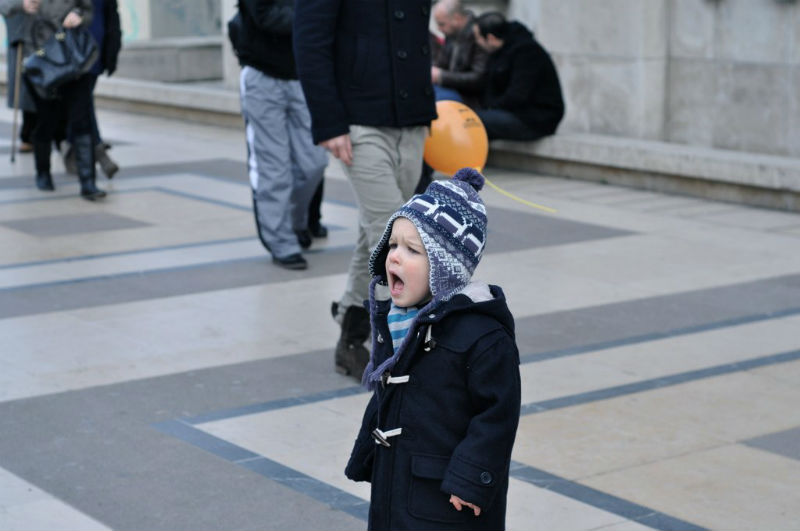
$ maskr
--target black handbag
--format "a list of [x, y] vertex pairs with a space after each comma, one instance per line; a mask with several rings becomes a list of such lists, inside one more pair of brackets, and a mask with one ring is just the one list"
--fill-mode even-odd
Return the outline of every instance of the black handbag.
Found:
[[80, 26], [75, 28], [66, 29], [60, 28], [46, 41], [43, 46], [25, 59], [23, 63], [23, 71], [30, 84], [42, 99], [53, 99], [58, 97], [58, 88], [64, 84], [77, 78], [89, 71], [97, 59], [99, 52], [95, 39], [85, 27]]

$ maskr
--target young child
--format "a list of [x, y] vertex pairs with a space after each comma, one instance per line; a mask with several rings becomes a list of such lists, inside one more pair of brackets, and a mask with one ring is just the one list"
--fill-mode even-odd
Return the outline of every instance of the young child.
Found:
[[373, 334], [372, 356], [362, 380], [374, 393], [367, 409], [345, 473], [353, 481], [372, 481], [369, 530], [429, 529], [504, 530], [510, 458], [520, 415], [519, 357], [514, 337], [514, 324], [500, 287], [470, 281], [486, 241], [486, 208], [477, 193], [485, 181], [479, 172], [465, 167], [450, 180], [433, 182], [423, 194], [415, 196], [390, 217], [384, 234], [371, 256], [370, 310]]

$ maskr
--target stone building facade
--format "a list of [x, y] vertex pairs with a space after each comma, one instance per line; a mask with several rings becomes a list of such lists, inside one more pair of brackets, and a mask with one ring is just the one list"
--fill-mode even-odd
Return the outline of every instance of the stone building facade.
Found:
[[550, 50], [559, 68], [568, 109], [561, 131], [597, 133], [795, 157], [800, 156], [800, 1], [790, 0], [510, 0], [507, 15], [522, 21], [535, 30], [538, 39]]

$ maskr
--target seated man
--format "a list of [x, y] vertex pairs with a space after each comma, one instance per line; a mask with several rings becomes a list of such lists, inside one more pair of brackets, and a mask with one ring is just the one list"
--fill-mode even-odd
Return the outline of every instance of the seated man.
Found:
[[532, 32], [517, 22], [508, 22], [503, 15], [496, 11], [479, 16], [473, 29], [477, 44], [490, 54], [486, 68], [485, 84], [481, 98], [481, 108], [476, 111], [486, 128], [489, 139], [534, 140], [554, 133], [564, 114], [565, 109], [559, 80], [555, 67], [549, 55], [534, 38]]
[[432, 11], [433, 18], [439, 29], [445, 36], [444, 46], [434, 57], [431, 75], [437, 100], [447, 99], [461, 101], [474, 108], [478, 101], [488, 54], [476, 44], [473, 29], [475, 18], [471, 11], [464, 9], [460, 0], [438, 0]]

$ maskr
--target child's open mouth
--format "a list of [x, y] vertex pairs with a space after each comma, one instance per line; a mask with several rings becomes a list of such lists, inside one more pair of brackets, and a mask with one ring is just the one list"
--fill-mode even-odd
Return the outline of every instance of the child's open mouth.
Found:
[[390, 275], [390, 292], [392, 296], [397, 296], [401, 294], [403, 290], [404, 286], [404, 281], [398, 277], [394, 275]]

